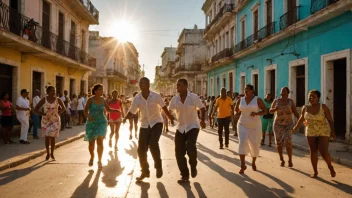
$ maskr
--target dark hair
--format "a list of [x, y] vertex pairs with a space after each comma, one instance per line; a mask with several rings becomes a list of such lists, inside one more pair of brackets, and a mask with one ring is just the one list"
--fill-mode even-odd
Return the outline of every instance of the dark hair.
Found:
[[53, 89], [55, 90], [55, 87], [53, 86], [48, 86], [46, 89], [46, 93], [48, 94], [52, 88]]
[[95, 95], [96, 91], [101, 87], [103, 87], [103, 85], [101, 84], [94, 84], [92, 88], [91, 89], [91, 94], [94, 95]]
[[142, 77], [142, 79], [141, 77], [139, 81], [145, 80], [146, 81], [150, 84], [150, 80], [146, 77]]
[[186, 79], [182, 78], [181, 78], [176, 81], [178, 81], [187, 86], [188, 86], [188, 81]]
[[254, 91], [254, 86], [250, 84], [247, 84], [246, 87], [247, 87], [254, 92], [255, 90]]
[[116, 92], [118, 96], [118, 91], [117, 90], [113, 90], [111, 94], [114, 94]]
[[72, 98], [76, 98], [77, 96], [78, 95], [74, 94], [73, 93]]
[[321, 95], [320, 91], [314, 89], [308, 92], [311, 93], [315, 93], [313, 94], [317, 95], [318, 99], [319, 97], [320, 99]]
[[133, 95], [134, 98], [138, 93], [139, 92], [134, 92]]
[[285, 86], [286, 87], [283, 87], [284, 90], [285, 88], [288, 93], [290, 93], [290, 92], [289, 88]]
[[6, 95], [10, 95], [9, 94], [8, 92], [3, 92], [1, 95], [1, 100], [3, 100]]

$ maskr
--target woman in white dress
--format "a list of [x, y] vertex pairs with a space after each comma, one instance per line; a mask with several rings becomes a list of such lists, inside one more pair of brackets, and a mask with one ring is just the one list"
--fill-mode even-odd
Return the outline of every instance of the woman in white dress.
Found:
[[237, 113], [241, 113], [239, 120], [238, 119], [237, 129], [239, 137], [239, 143], [238, 152], [240, 156], [241, 164], [240, 174], [243, 174], [246, 169], [245, 160], [245, 156], [249, 153], [252, 157], [252, 169], [256, 172], [256, 159], [259, 155], [259, 151], [261, 142], [262, 128], [260, 116], [267, 115], [267, 110], [264, 103], [262, 99], [254, 95], [254, 87], [249, 84], [244, 88], [245, 96], [237, 100], [235, 110]]

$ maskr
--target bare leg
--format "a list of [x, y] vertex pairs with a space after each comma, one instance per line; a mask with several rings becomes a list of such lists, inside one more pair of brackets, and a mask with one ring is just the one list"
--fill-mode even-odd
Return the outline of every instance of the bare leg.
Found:
[[50, 155], [49, 148], [50, 141], [50, 137], [45, 137], [45, 145], [47, 153], [46, 160], [48, 160]]
[[130, 135], [129, 139], [131, 140], [132, 138], [133, 124], [133, 119], [129, 119], [130, 127], [129, 125]]
[[91, 157], [90, 160], [94, 160], [94, 154], [95, 144], [95, 140], [93, 140], [89, 142], [89, 152]]
[[273, 133], [271, 131], [269, 134], [269, 146], [271, 146], [272, 142]]
[[331, 176], [334, 177], [336, 176], [336, 172], [335, 172], [331, 162], [331, 158], [328, 149], [329, 141], [329, 137], [321, 136], [317, 138], [319, 143], [318, 145], [319, 151], [322, 157], [325, 161], [327, 164], [330, 171]]
[[262, 138], [261, 145], [265, 145], [265, 132], [262, 132]]
[[55, 159], [54, 155], [55, 145], [55, 141], [56, 141], [55, 137], [50, 137], [51, 149], [51, 157], [54, 161]]
[[318, 173], [317, 169], [318, 155], [318, 138], [316, 137], [312, 137], [308, 136], [307, 138], [310, 149], [311, 161], [312, 166], [314, 171], [314, 174], [312, 174], [312, 177], [317, 177]]
[[288, 155], [289, 161], [288, 159], [289, 165], [289, 167], [293, 167], [292, 160], [292, 143], [288, 143], [286, 146], [286, 150]]
[[7, 139], [10, 143], [14, 143], [11, 138], [13, 128], [11, 127], [6, 127], [6, 133]]
[[238, 172], [241, 174], [243, 174], [247, 167], [246, 168], [245, 161], [245, 155], [240, 155], [241, 167], [240, 171]]
[[115, 149], [117, 149], [117, 146], [119, 138], [119, 131], [121, 123], [119, 121], [117, 124], [116, 122], [115, 131]]
[[281, 166], [284, 166], [285, 162], [283, 156], [283, 149], [282, 145], [277, 145], [277, 151], [278, 151], [281, 162]]
[[256, 157], [253, 157], [252, 160], [252, 167], [253, 171], [254, 171], [258, 170], [256, 168], [256, 162], [255, 164], [256, 160]]
[[102, 156], [104, 148], [103, 146], [103, 142], [104, 138], [102, 137], [98, 137], [97, 142], [97, 146], [98, 160], [98, 164], [99, 162], [101, 163]]
[[[110, 136], [109, 141], [109, 146], [111, 149], [112, 145], [112, 139], [114, 135], [115, 131], [115, 124], [116, 123], [112, 122], [110, 124], [110, 130], [111, 130], [110, 134], [109, 138]], [[116, 137], [115, 138], [116, 140]]]

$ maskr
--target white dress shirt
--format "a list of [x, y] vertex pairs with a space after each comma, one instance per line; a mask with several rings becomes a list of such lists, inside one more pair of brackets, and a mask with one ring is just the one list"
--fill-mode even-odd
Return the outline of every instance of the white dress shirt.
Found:
[[144, 97], [143, 97], [141, 93], [137, 94], [134, 98], [131, 107], [129, 111], [133, 114], [135, 114], [139, 111], [140, 111], [141, 121], [141, 128], [148, 128], [148, 127], [152, 128], [155, 124], [160, 123], [162, 123], [162, 119], [160, 111], [160, 108], [164, 108], [165, 104], [162, 98], [158, 93], [151, 91], [150, 92], [150, 93], [146, 101]]
[[35, 96], [33, 99], [33, 108], [37, 107], [36, 106], [39, 102], [41, 100], [39, 96]]
[[81, 111], [79, 110], [84, 110], [85, 102], [84, 104], [84, 99], [82, 96], [78, 101], [78, 102], [77, 110]]
[[177, 130], [181, 133], [186, 133], [190, 130], [196, 128], [200, 128], [198, 115], [197, 112], [197, 108], [199, 109], [204, 108], [204, 105], [200, 99], [197, 95], [188, 91], [184, 103], [181, 102], [181, 99], [179, 94], [173, 97], [170, 103], [169, 109], [172, 111], [176, 112], [176, 117], [178, 121]]
[[[16, 105], [22, 108], [29, 108], [29, 101], [25, 98], [24, 98], [21, 96], [17, 99], [16, 104]], [[27, 111], [23, 110], [16, 110], [16, 115], [18, 118], [27, 117], [28, 117]]]

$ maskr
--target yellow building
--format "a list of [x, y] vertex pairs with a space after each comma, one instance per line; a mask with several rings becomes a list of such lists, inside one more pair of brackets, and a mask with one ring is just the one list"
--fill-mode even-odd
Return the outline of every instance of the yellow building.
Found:
[[0, 2], [0, 92], [8, 92], [12, 97], [13, 102], [20, 94], [20, 90], [26, 88], [32, 93], [37, 89], [45, 93], [45, 87], [51, 85], [56, 87], [58, 93], [62, 93], [65, 89], [70, 95], [88, 92], [88, 73], [96, 70], [96, 59], [88, 54], [88, 28], [90, 24], [98, 24], [99, 18], [99, 13], [89, 1], [71, 0], [54, 1], [38, 0], [4, 0]]

